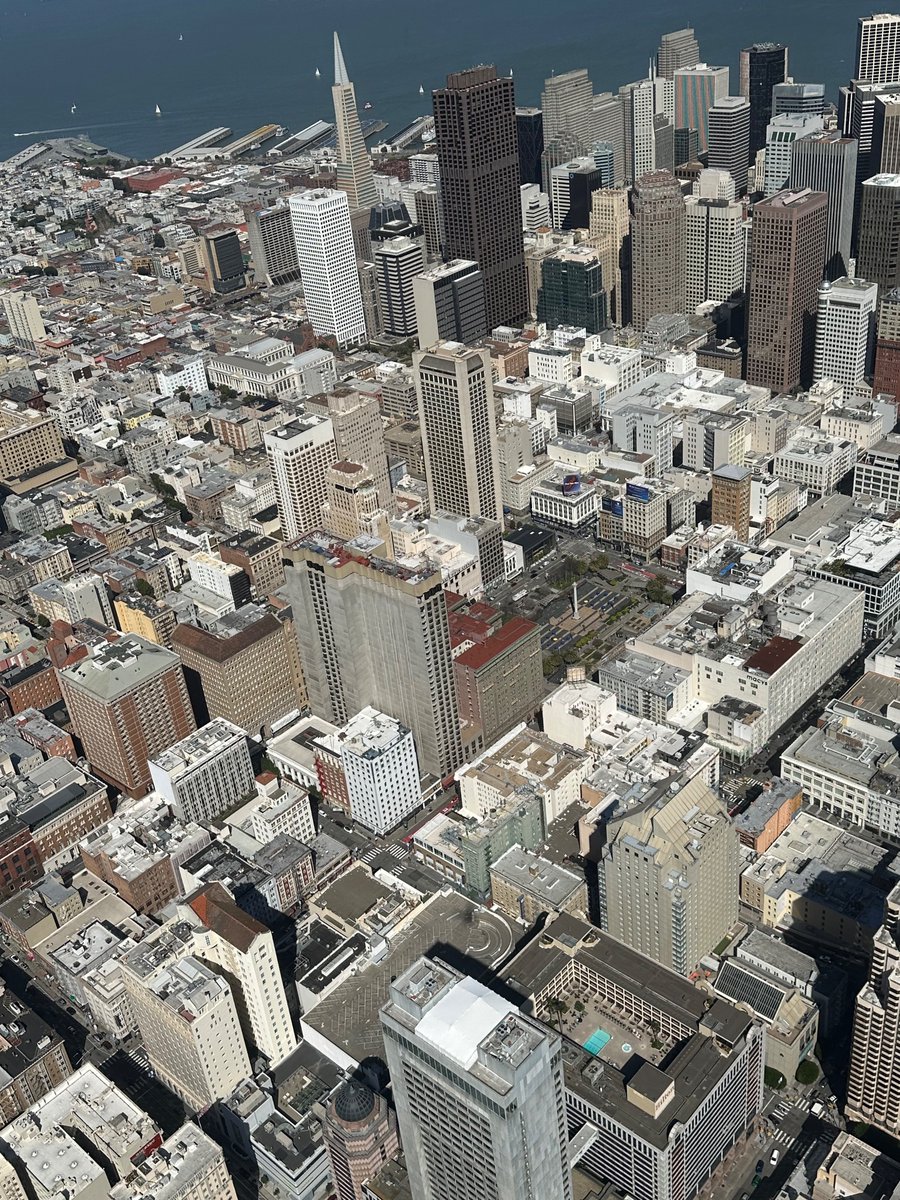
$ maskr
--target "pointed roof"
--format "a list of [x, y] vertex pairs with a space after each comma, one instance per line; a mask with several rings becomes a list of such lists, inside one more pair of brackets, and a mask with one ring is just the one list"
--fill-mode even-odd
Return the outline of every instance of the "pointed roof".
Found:
[[334, 79], [335, 85], [348, 85], [350, 81], [344, 60], [338, 34], [335, 30], [333, 37], [334, 45]]

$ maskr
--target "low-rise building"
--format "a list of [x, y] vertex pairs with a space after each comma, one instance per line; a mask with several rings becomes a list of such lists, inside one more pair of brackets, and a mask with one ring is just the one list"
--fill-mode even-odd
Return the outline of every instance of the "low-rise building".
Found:
[[587, 885], [584, 877], [519, 846], [513, 846], [490, 865], [491, 894], [493, 903], [509, 916], [531, 926], [542, 914], [567, 912], [580, 917], [587, 916]]

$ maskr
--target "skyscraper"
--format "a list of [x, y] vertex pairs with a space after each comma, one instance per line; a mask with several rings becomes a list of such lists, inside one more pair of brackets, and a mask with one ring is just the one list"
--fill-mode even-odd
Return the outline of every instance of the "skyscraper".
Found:
[[900, 884], [888, 894], [885, 904], [884, 923], [874, 935], [872, 957], [867, 981], [857, 996], [853, 1032], [845, 1114], [849, 1120], [871, 1124], [895, 1137], [900, 1133], [900, 1110], [897, 1103], [897, 1091], [900, 1086], [900, 953]]
[[372, 471], [382, 508], [390, 504], [391, 489], [384, 435], [384, 426], [377, 397], [371, 393], [343, 385], [332, 389], [325, 398], [334, 435], [337, 457], [343, 460], [366, 465]]
[[336, 167], [337, 187], [347, 193], [349, 209], [354, 210], [372, 207], [378, 200], [371, 163], [361, 128], [354, 86], [348, 75], [337, 32], [334, 32], [334, 82], [332, 93], [335, 116], [337, 163]]
[[317, 336], [332, 336], [339, 347], [363, 344], [366, 338], [365, 321], [347, 195], [344, 191], [327, 189], [308, 189], [292, 194], [289, 200], [308, 316]]
[[877, 337], [872, 390], [874, 394], [884, 393], [895, 396], [900, 396], [900, 290], [887, 291], [880, 299], [877, 322]]
[[900, 15], [881, 13], [866, 17], [860, 17], [858, 21], [856, 69], [853, 79], [874, 84], [886, 84], [900, 81]]
[[274, 485], [282, 539], [288, 541], [322, 525], [322, 509], [326, 496], [325, 478], [328, 470], [338, 458], [332, 421], [311, 414], [264, 434], [265, 449]]
[[749, 533], [752, 473], [749, 468], [740, 465], [726, 464], [713, 470], [711, 478], [712, 492], [712, 506], [711, 517], [713, 524], [728, 525], [733, 529], [738, 540], [746, 543]]
[[680, 185], [670, 172], [660, 171], [645, 175], [636, 181], [631, 197], [632, 275], [632, 321], [636, 329], [643, 331], [652, 315], [683, 313], [686, 307], [685, 250], [685, 207]]
[[593, 143], [606, 142], [613, 147], [613, 183], [609, 186], [620, 186], [624, 180], [626, 168], [625, 159], [625, 130], [624, 126], [625, 114], [621, 95], [605, 92], [593, 96], [592, 135]]
[[739, 865], [739, 839], [723, 805], [701, 776], [696, 776], [673, 797], [666, 789], [607, 823], [606, 838], [598, 870], [602, 878], [601, 926], [624, 944], [685, 976], [712, 950], [737, 917], [737, 880]]
[[300, 280], [300, 269], [290, 207], [284, 200], [280, 200], [268, 208], [250, 213], [247, 224], [252, 263], [256, 278], [271, 286]]
[[666, 79], [673, 79], [676, 70], [682, 68], [690, 68], [697, 65], [700, 60], [699, 46], [692, 28], [687, 28], [662, 35], [656, 58], [657, 74]]
[[447, 244], [446, 256], [478, 261], [484, 279], [487, 328], [523, 320], [529, 308], [521, 226], [519, 163], [513, 79], [497, 77], [495, 66], [482, 66], [448, 76], [447, 87], [433, 92], [436, 142], [440, 164]]
[[745, 242], [743, 205], [740, 201], [705, 197], [696, 194], [685, 198], [685, 233], [686, 311], [691, 313], [706, 302], [722, 302], [742, 292], [744, 285]]
[[10, 291], [3, 296], [4, 311], [11, 336], [16, 345], [21, 348], [32, 349], [48, 335], [38, 302], [34, 294]]
[[751, 105], [744, 97], [726, 96], [715, 101], [708, 115], [708, 168], [728, 171], [734, 180], [738, 194], [745, 192], [747, 185], [747, 165], [750, 157], [748, 151], [752, 113]]
[[543, 260], [540, 291], [538, 297], [537, 318], [551, 329], [566, 325], [583, 328], [590, 334], [601, 333], [607, 326], [607, 299], [603, 284], [601, 265], [596, 251], [586, 244], [562, 249]]
[[397, 719], [412, 731], [421, 771], [444, 778], [463, 761], [449, 626], [440, 570], [425, 563], [403, 565], [368, 556], [358, 543], [347, 543], [327, 535], [313, 535], [286, 549], [286, 591], [295, 613], [295, 626], [312, 710], [338, 726], [369, 705]]
[[587, 229], [590, 214], [592, 193], [603, 186], [603, 172], [596, 162], [594, 155], [578, 157], [550, 170], [550, 194], [554, 229]]
[[857, 270], [861, 278], [876, 282], [884, 292], [900, 285], [900, 174], [880, 174], [864, 181], [861, 192]]
[[214, 226], [204, 231], [200, 241], [201, 255], [210, 285], [216, 293], [227, 294], [243, 289], [246, 283], [242, 251], [239, 238], [236, 229]]
[[431, 960], [420, 958], [391, 984], [388, 1001], [381, 1011], [382, 1030], [412, 1194], [418, 1200], [520, 1200], [527, 1195], [546, 1200], [571, 1200], [565, 1094], [559, 1037], [547, 1027], [525, 1016], [510, 1002], [479, 983]]
[[812, 378], [815, 316], [818, 290], [823, 271], [827, 225], [827, 196], [822, 192], [783, 191], [756, 204], [753, 220], [753, 248], [749, 302], [747, 376], [748, 383], [769, 388], [776, 394], [788, 391], [799, 383], [808, 385]]
[[502, 521], [502, 509], [497, 457], [497, 438], [490, 357], [487, 351], [468, 348], [458, 343], [445, 343], [413, 355], [419, 406], [419, 421], [422, 432], [431, 512], [441, 509], [462, 516], [479, 516]]
[[543, 114], [541, 108], [531, 107], [516, 107], [516, 116], [517, 136], [521, 183], [530, 183], [541, 184], [542, 179], [541, 166], [544, 145], [543, 126]]
[[765, 196], [771, 196], [788, 186], [791, 176], [793, 157], [793, 146], [797, 140], [822, 129], [823, 122], [821, 117], [805, 114], [783, 114], [772, 119], [767, 128], [765, 155], [765, 171], [763, 189]]
[[799, 83], [785, 81], [774, 86], [772, 92], [772, 117], [785, 113], [796, 113], [823, 116], [825, 108], [825, 86], [820, 83]]
[[477, 263], [464, 260], [454, 260], [429, 269], [413, 279], [413, 289], [420, 350], [444, 341], [470, 343], [487, 334], [483, 277]]
[[100, 642], [83, 658], [59, 672], [59, 682], [70, 718], [93, 771], [125, 792], [141, 796], [151, 784], [148, 761], [197, 728], [179, 655], [133, 635], [126, 635], [113, 642]]
[[543, 134], [545, 145], [564, 132], [574, 135], [581, 144], [581, 153], [585, 152], [592, 142], [593, 90], [587, 70], [582, 68], [552, 76], [545, 80], [542, 94]]
[[792, 188], [825, 192], [828, 197], [825, 272], [826, 278], [835, 279], [845, 274], [850, 263], [854, 197], [857, 163], [857, 141], [853, 138], [843, 137], [839, 131], [818, 130], [795, 140], [792, 146], [790, 184]]
[[[674, 97], [673, 82], [661, 77], [650, 77], [622, 86], [619, 93], [624, 115], [624, 177], [632, 181], [659, 168], [664, 169], [657, 159], [659, 124], [658, 119], [663, 117], [663, 124], [672, 124], [674, 109]], [[674, 135], [673, 131], [672, 157], [674, 161]]]
[[786, 80], [788, 76], [788, 46], [776, 43], [757, 43], [740, 51], [740, 94], [748, 100], [750, 107], [749, 154], [748, 163], [753, 161], [757, 152], [765, 146], [767, 126], [773, 115], [773, 88]]
[[373, 1092], [361, 1081], [351, 1078], [343, 1081], [327, 1100], [322, 1129], [338, 1200], [364, 1200], [363, 1184], [376, 1174], [383, 1163], [396, 1157], [399, 1151], [399, 1143], [396, 1120], [384, 1097]]
[[413, 287], [415, 278], [424, 270], [425, 260], [421, 245], [408, 237], [398, 237], [379, 243], [374, 250], [374, 258], [378, 272], [379, 301], [384, 330], [391, 335], [407, 338], [416, 334], [416, 318]]
[[631, 321], [631, 251], [630, 214], [627, 188], [619, 187], [593, 192], [589, 231], [591, 243], [597, 250], [601, 265], [603, 283], [607, 293], [610, 320], [622, 327]]
[[877, 284], [858, 279], [840, 278], [833, 282], [825, 281], [819, 285], [813, 382], [830, 378], [843, 386], [845, 399], [852, 400], [871, 372], [878, 291]]
[[706, 152], [708, 145], [709, 111], [718, 100], [729, 94], [729, 68], [712, 66], [705, 63], [700, 63], [694, 66], [676, 69], [673, 76], [674, 88], [674, 123], [676, 127], [695, 128], [698, 132], [698, 141], [701, 152]]

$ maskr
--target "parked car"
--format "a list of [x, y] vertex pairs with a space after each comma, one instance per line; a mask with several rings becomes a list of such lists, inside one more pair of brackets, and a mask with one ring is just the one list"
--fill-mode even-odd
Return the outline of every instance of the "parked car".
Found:
[[780, 1153], [776, 1147], [772, 1152], [770, 1158], [770, 1163], [773, 1168], [779, 1161]]

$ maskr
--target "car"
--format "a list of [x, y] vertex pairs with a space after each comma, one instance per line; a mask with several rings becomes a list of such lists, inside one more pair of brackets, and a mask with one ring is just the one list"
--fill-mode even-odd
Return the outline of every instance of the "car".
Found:
[[11, 956], [10, 960], [13, 964], [17, 965], [21, 965], [21, 959], [19, 955], [15, 954]]
[[756, 1188], [760, 1184], [761, 1180], [761, 1174], [756, 1174], [753, 1179], [751, 1185], [752, 1188]]
[[779, 1160], [780, 1154], [779, 1150], [776, 1147], [772, 1152], [770, 1158], [770, 1164], [772, 1167], [776, 1166]]
[[741, 1196], [740, 1200], [749, 1200], [749, 1194], [748, 1192], [744, 1192]]
[[755, 1171], [756, 1175], [762, 1175], [764, 1168], [764, 1160], [758, 1160], [756, 1164]]

